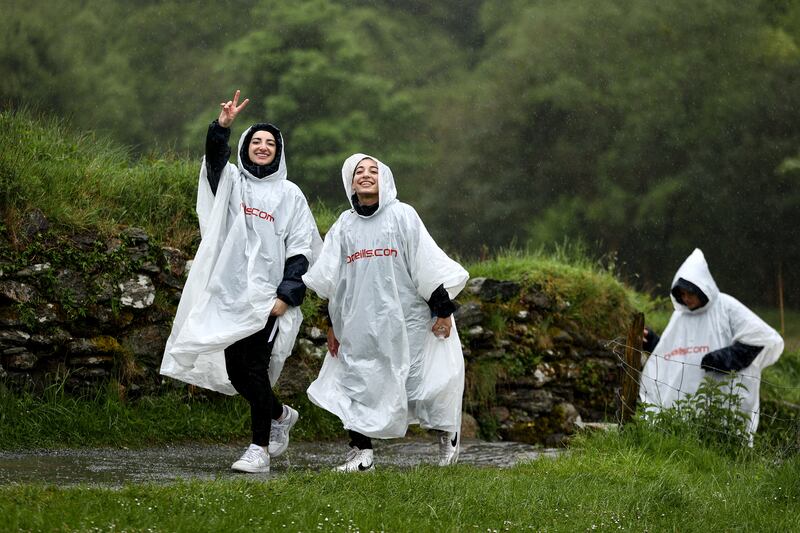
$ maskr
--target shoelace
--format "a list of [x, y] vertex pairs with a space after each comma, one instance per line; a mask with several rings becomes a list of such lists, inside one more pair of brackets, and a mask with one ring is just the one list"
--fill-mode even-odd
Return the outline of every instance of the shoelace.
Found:
[[251, 462], [255, 461], [260, 458], [261, 454], [257, 448], [251, 446], [244, 453], [243, 457], [246, 461]]
[[271, 425], [270, 434], [270, 441], [282, 443], [286, 434], [282, 429], [283, 429], [288, 421], [288, 416], [286, 421], [282, 422], [276, 420], [275, 423]]
[[355, 459], [360, 453], [362, 451], [356, 448], [351, 448], [348, 452], [347, 456], [346, 457], [346, 462], [349, 462]]

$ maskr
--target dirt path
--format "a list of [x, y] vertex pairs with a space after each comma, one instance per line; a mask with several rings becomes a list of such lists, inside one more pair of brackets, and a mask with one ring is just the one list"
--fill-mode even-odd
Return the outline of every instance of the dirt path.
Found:
[[[119, 486], [130, 483], [169, 482], [184, 479], [223, 479], [243, 476], [230, 470], [229, 466], [245, 449], [239, 445], [191, 445], [185, 445], [138, 449], [90, 449], [38, 450], [19, 452], [0, 452], [0, 484], [29, 483], [42, 483], [66, 486], [85, 484], [104, 486]], [[292, 442], [288, 451], [282, 456], [273, 460], [270, 474], [261, 476], [266, 478], [278, 476], [293, 470], [325, 470], [343, 461], [346, 450], [346, 442]], [[510, 467], [518, 462], [559, 454], [558, 450], [536, 448], [526, 444], [502, 442], [492, 443], [475, 440], [463, 442], [459, 463], [480, 466]], [[430, 464], [436, 461], [437, 445], [430, 441], [404, 439], [386, 442], [376, 441], [375, 448], [376, 466], [407, 467], [421, 463]]]

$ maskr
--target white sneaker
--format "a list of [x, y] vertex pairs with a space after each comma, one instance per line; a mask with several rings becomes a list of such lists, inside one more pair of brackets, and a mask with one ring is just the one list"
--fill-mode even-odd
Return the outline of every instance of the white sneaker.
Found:
[[270, 436], [268, 448], [268, 452], [271, 457], [276, 457], [285, 452], [288, 447], [289, 441], [289, 432], [299, 419], [299, 413], [288, 405], [284, 405], [284, 419], [280, 421], [276, 420], [272, 420], [271, 425]]
[[442, 432], [439, 437], [439, 466], [446, 466], [455, 464], [458, 459], [460, 448], [460, 437], [458, 432], [452, 433]]
[[268, 473], [270, 469], [270, 457], [264, 448], [255, 444], [251, 444], [241, 457], [241, 458], [232, 464], [231, 469], [248, 473]]
[[352, 447], [348, 452], [345, 463], [334, 468], [334, 471], [343, 472], [374, 472], [373, 454], [373, 450], [369, 449], [361, 450], [356, 447]]

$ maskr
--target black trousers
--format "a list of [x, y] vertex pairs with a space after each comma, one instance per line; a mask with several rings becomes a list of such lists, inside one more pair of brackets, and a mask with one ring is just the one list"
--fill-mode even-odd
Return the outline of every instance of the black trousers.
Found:
[[351, 439], [349, 445], [351, 447], [356, 447], [360, 449], [360, 450], [371, 449], [373, 448], [371, 438], [352, 430], [348, 430], [350, 438]]
[[238, 341], [225, 349], [226, 370], [234, 389], [247, 400], [251, 409], [252, 443], [267, 447], [269, 440], [271, 421], [280, 417], [283, 411], [283, 405], [274, 394], [271, 388], [268, 375], [269, 361], [277, 331], [277, 317], [271, 316], [264, 329]]

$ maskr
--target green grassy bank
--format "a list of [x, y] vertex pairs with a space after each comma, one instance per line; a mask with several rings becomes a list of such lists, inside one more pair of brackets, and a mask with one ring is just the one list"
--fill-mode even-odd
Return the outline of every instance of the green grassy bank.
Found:
[[506, 470], [458, 466], [444, 470], [428, 466], [404, 470], [380, 469], [371, 475], [338, 475], [334, 473], [295, 472], [266, 482], [249, 479], [208, 482], [195, 481], [166, 485], [128, 486], [118, 490], [85, 487], [59, 488], [32, 485], [0, 487], [0, 515], [7, 531], [476, 531], [571, 531], [608, 530], [659, 531], [799, 531], [796, 511], [800, 502], [800, 461], [798, 457], [776, 463], [753, 454], [735, 458], [687, 440], [648, 431], [630, 431], [623, 434], [596, 434], [580, 441], [565, 455], [556, 459], [543, 459]]

